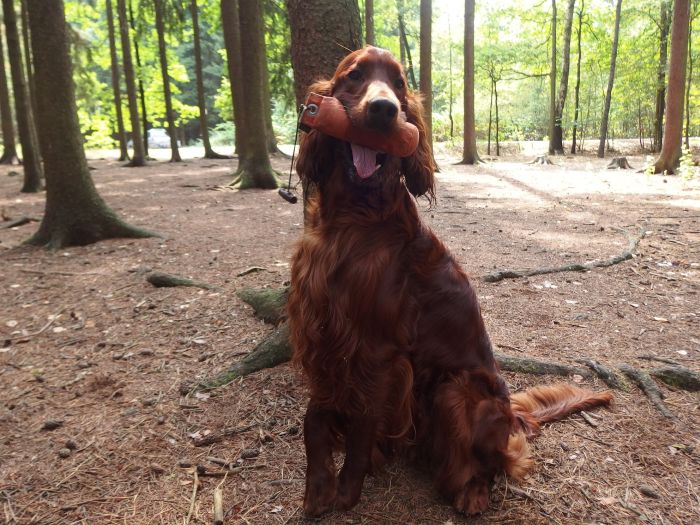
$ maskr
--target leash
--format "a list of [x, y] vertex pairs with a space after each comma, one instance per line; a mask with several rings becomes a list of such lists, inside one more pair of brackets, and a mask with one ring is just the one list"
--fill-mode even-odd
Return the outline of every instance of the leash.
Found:
[[[299, 130], [301, 126], [301, 121], [304, 114], [308, 109], [312, 114], [319, 109], [315, 104], [305, 105], [307, 104], [301, 104], [295, 132], [295, 136], [294, 143], [290, 165], [288, 183], [286, 188], [281, 188], [277, 191], [283, 199], [292, 204], [295, 204], [298, 200], [297, 196], [292, 192], [291, 183], [292, 172], [294, 164], [295, 152], [298, 141]], [[308, 129], [304, 130], [308, 132]]]

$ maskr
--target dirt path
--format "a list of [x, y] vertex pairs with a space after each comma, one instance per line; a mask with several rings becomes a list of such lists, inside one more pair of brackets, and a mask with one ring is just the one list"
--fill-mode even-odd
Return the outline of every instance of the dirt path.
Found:
[[[117, 240], [52, 253], [18, 246], [36, 228], [36, 223], [0, 231], [0, 504], [0, 518], [11, 524], [166, 524], [211, 522], [212, 489], [221, 483], [229, 523], [301, 523], [304, 460], [301, 426], [306, 398], [296, 372], [288, 366], [258, 373], [207, 395], [180, 396], [181, 382], [213, 375], [249, 351], [272, 329], [256, 320], [233, 293], [242, 286], [281, 286], [289, 277], [288, 259], [302, 224], [301, 206], [284, 203], [273, 191], [216, 191], [231, 178], [232, 161], [195, 160], [179, 165], [155, 163], [144, 169], [126, 169], [114, 161], [92, 160], [93, 174], [102, 195], [125, 219], [161, 232], [163, 239]], [[438, 206], [423, 215], [475, 278], [497, 269], [551, 266], [610, 257], [627, 247], [625, 232], [647, 231], [635, 260], [587, 273], [562, 273], [489, 284], [475, 280], [491, 339], [506, 353], [568, 362], [587, 355], [612, 365], [623, 361], [645, 369], [654, 365], [638, 356], [655, 355], [700, 370], [700, 184], [603, 169], [606, 163], [593, 158], [556, 160], [561, 165], [533, 168], [520, 160], [473, 167], [453, 166], [442, 157]], [[352, 512], [330, 516], [321, 523], [695, 523], [700, 522], [700, 484], [698, 396], [662, 387], [677, 423], [663, 418], [636, 389], [618, 394], [614, 410], [596, 412], [598, 427], [592, 428], [579, 415], [547, 428], [533, 446], [538, 467], [516, 493], [500, 479], [489, 512], [467, 521], [436, 497], [427, 475], [401, 463], [367, 482], [360, 505]], [[20, 181], [3, 168], [0, 172], [0, 209], [5, 217], [41, 217], [44, 197], [18, 194]], [[217, 285], [218, 292], [191, 288], [155, 289], [144, 280], [149, 267]], [[225, 478], [200, 477], [201, 488], [191, 508], [193, 473], [185, 464], [215, 465], [205, 459], [212, 456], [236, 462], [240, 468]], [[506, 374], [513, 390], [559, 379]], [[196, 448], [193, 439], [231, 429], [226, 439]], [[60, 422], [55, 430], [41, 430], [48, 420]], [[274, 164], [284, 172], [288, 161], [279, 157]], [[264, 269], [239, 276], [252, 266]], [[601, 389], [597, 380], [583, 383]]]

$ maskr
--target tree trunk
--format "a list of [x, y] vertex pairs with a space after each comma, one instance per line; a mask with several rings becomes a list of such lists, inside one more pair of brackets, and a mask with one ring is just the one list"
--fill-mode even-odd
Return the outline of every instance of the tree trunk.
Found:
[[464, 110], [463, 151], [462, 164], [477, 164], [480, 160], [476, 145], [474, 97], [474, 13], [475, 4], [474, 0], [465, 0], [464, 46]]
[[2, 130], [3, 144], [3, 153], [0, 159], [0, 164], [12, 164], [17, 158], [13, 118], [10, 100], [8, 82], [5, 65], [3, 39], [2, 31], [0, 31], [0, 118]]
[[431, 51], [432, 37], [432, 0], [420, 0], [420, 90], [423, 96], [424, 118], [426, 129], [426, 135], [432, 147], [432, 55]]
[[168, 67], [165, 37], [164, 9], [163, 0], [154, 0], [156, 24], [156, 30], [158, 38], [159, 54], [163, 87], [163, 92], [166, 109], [166, 117], [168, 124], [168, 133], [170, 137], [171, 154], [171, 158], [170, 162], [181, 162], [182, 160], [179, 151], [176, 131], [174, 110], [172, 104], [172, 97]]
[[258, 0], [239, 0], [240, 40], [247, 43], [245, 51], [241, 56], [241, 66], [246, 75], [243, 81], [243, 109], [245, 116], [246, 127], [243, 131], [244, 153], [239, 153], [240, 189], [255, 188], [273, 189], [278, 186], [276, 175], [270, 164], [266, 139], [267, 135], [265, 120], [262, 80], [265, 48], [262, 44], [263, 22], [262, 7]]
[[141, 132], [137, 102], [136, 91], [135, 76], [131, 56], [129, 26], [127, 18], [126, 5], [125, 0], [117, 0], [117, 7], [120, 30], [121, 44], [124, 73], [128, 102], [132, 135], [133, 153], [132, 158], [129, 165], [135, 167], [146, 165], [146, 156], [143, 138]]
[[556, 78], [557, 64], [556, 60], [557, 46], [557, 15], [556, 0], [552, 0], [551, 35], [550, 34], [551, 42], [550, 77], [550, 97], [549, 120], [549, 146], [548, 151], [551, 156], [555, 153], [554, 137], [555, 133], [556, 111]]
[[375, 46], [374, 17], [374, 13], [373, 0], [365, 0], [365, 44]]
[[221, 8], [222, 22], [227, 58], [228, 71], [231, 88], [235, 128], [235, 150], [239, 156], [245, 154], [242, 133], [246, 129], [245, 114], [243, 107], [243, 70], [241, 65], [242, 57], [240, 34], [240, 28], [238, 8], [238, 0], [221, 0]]
[[[136, 62], [136, 72], [139, 75], [135, 75], [138, 80], [138, 87], [141, 110], [142, 141], [143, 143], [144, 159], [148, 158], [149, 154], [148, 133], [148, 122], [146, 102], [144, 85], [141, 76], [142, 62], [141, 64], [140, 50], [137, 36], [135, 19], [131, 0], [129, 0], [128, 8], [129, 20], [129, 26], [133, 34], [134, 53]], [[133, 64], [132, 69], [133, 72]]]
[[404, 5], [402, 0], [396, 2], [399, 15], [399, 39], [401, 43], [401, 49], [406, 56], [401, 58], [401, 62], [403, 65], [405, 59], [407, 65], [406, 74], [411, 85], [411, 89], [415, 92], [418, 88], [416, 81], [416, 75], [413, 69], [413, 60], [411, 57], [411, 46], [408, 45], [408, 36], [406, 36], [406, 22], [403, 15], [404, 9]]
[[671, 50], [668, 80], [668, 91], [666, 103], [666, 117], [661, 155], [655, 165], [655, 173], [669, 172], [674, 174], [681, 156], [685, 79], [689, 34], [690, 0], [675, 0], [674, 4], [671, 40]]
[[32, 106], [32, 114], [36, 116], [36, 110], [37, 106], [34, 82], [34, 76], [32, 64], [32, 56], [30, 48], [30, 33], [28, 25], [28, 17], [26, 5], [26, 0], [20, 0], [21, 14], [22, 36], [23, 45], [24, 61], [27, 77], [27, 84], [29, 100]]
[[581, 6], [578, 15], [577, 48], [577, 68], [575, 90], [575, 111], [573, 128], [572, 133], [572, 140], [571, 153], [576, 155], [576, 149], [577, 131], [580, 126], [579, 120], [581, 115], [580, 108], [580, 91], [581, 69], [581, 46], [582, 26], [582, 22], [584, 10], [584, 0], [581, 0]]
[[654, 131], [654, 152], [660, 152], [663, 138], [663, 125], [665, 105], [668, 38], [671, 20], [670, 17], [669, 0], [661, 0], [659, 28], [660, 33], [659, 42], [659, 61], [657, 75], [657, 82], [655, 106]]
[[190, 11], [192, 20], [195, 70], [197, 95], [197, 99], [199, 114], [200, 131], [203, 145], [205, 158], [214, 159], [226, 157], [215, 153], [211, 146], [208, 130], [207, 115], [204, 86], [200, 33], [197, 0], [191, 0], [190, 5]]
[[495, 125], [496, 155], [500, 157], [500, 147], [499, 130], [500, 132], [499, 125], [500, 127], [499, 118], [498, 93], [497, 88], [497, 80], [494, 79], [493, 91], [494, 91], [495, 116]]
[[686, 149], [690, 150], [690, 143], [689, 139], [690, 131], [690, 116], [691, 112], [690, 103], [690, 95], [693, 78], [693, 66], [692, 43], [692, 29], [693, 18], [691, 18], [689, 23], [688, 42], [688, 79], [686, 84], [685, 103], [685, 114], [686, 118], [685, 133], [685, 145]]
[[107, 238], [122, 237], [146, 237], [154, 234], [130, 226], [121, 221], [106, 205], [96, 191], [90, 175], [82, 144], [82, 138], [78, 120], [66, 23], [62, 0], [28, 0], [29, 23], [32, 35], [32, 46], [35, 68], [38, 108], [37, 115], [38, 129], [45, 160], [47, 188], [45, 213], [38, 231], [28, 242], [56, 249], [69, 245], [83, 245]]
[[260, 34], [260, 46], [262, 50], [262, 65], [261, 70], [262, 76], [261, 83], [263, 91], [263, 98], [267, 148], [269, 153], [275, 153], [278, 151], [277, 142], [274, 130], [272, 118], [272, 104], [269, 81], [269, 75], [267, 57], [264, 22], [263, 29]]
[[332, 77], [339, 62], [351, 51], [362, 47], [362, 36], [359, 7], [356, 0], [286, 0], [291, 32], [291, 55], [294, 74], [294, 86], [297, 105], [303, 104], [309, 85], [318, 79]]
[[450, 123], [450, 139], [454, 138], [454, 131], [453, 108], [454, 103], [453, 90], [453, 65], [451, 31], [451, 26], [448, 18], [448, 40], [450, 44], [449, 47], [448, 59], [449, 63], [449, 98], [448, 115]]
[[15, 109], [23, 158], [24, 180], [21, 192], [37, 192], [42, 189], [43, 181], [43, 173], [34, 118], [25, 81], [21, 55], [19, 36], [17, 28], [16, 14], [12, 0], [2, 0], [8, 50], [15, 103]]
[[[396, 0], [397, 10], [397, 15], [398, 25], [399, 39], [400, 61], [405, 70], [408, 71], [406, 59], [406, 52], [404, 40], [405, 38], [405, 30], [403, 17], [404, 5], [403, 0]], [[414, 90], [415, 88], [414, 83], [412, 85]]]
[[108, 35], [110, 48], [111, 70], [111, 74], [114, 102], [117, 122], [118, 138], [120, 153], [119, 161], [126, 161], [129, 159], [127, 147], [127, 142], [122, 110], [119, 67], [116, 45], [113, 10], [111, 0], [106, 0], [106, 6], [108, 26]]
[[599, 158], [605, 157], [606, 144], [609, 120], [609, 116], [614, 79], [619, 38], [619, 33], [621, 13], [621, 8], [622, 0], [617, 0], [616, 8], [615, 25], [608, 82], [601, 124], [600, 139], [597, 154]]
[[491, 153], [492, 124], [493, 122], [492, 118], [493, 112], [494, 84], [492, 76], [490, 79], [490, 95], [489, 118], [488, 128], [487, 151], [487, 155], [490, 157]]
[[570, 49], [571, 37], [575, 0], [569, 0], [566, 15], [564, 33], [564, 45], [562, 57], [562, 65], [558, 95], [556, 103], [555, 112], [554, 133], [553, 137], [554, 152], [558, 154], [564, 154], [563, 141], [563, 130], [562, 125], [563, 113], [567, 96], [570, 61]]

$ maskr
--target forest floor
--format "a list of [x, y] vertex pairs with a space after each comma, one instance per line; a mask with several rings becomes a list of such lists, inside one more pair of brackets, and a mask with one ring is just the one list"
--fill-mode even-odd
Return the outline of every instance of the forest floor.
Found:
[[[0, 230], [0, 519], [9, 524], [211, 524], [213, 489], [221, 484], [228, 523], [269, 524], [304, 523], [301, 508], [305, 462], [301, 427], [307, 398], [298, 372], [287, 364], [259, 372], [211, 392], [181, 395], [180, 384], [214, 375], [245, 355], [271, 331], [234, 293], [242, 287], [280, 287], [289, 280], [289, 258], [302, 229], [302, 206], [286, 204], [274, 191], [233, 191], [220, 189], [230, 181], [235, 160], [187, 160], [179, 165], [156, 161], [136, 170], [99, 158], [90, 161], [99, 192], [128, 222], [161, 232], [163, 238], [109, 241], [52, 252], [22, 246], [38, 223]], [[607, 161], [588, 156], [555, 158], [553, 166], [527, 166], [532, 157], [516, 156], [474, 167], [453, 166], [454, 159], [439, 155], [438, 203], [432, 210], [422, 201], [423, 217], [447, 244], [474, 280], [491, 338], [503, 353], [575, 364], [576, 359], [589, 356], [611, 366], [624, 362], [643, 369], [659, 366], [640, 357], [648, 354], [700, 370], [700, 182], [605, 168]], [[497, 481], [487, 513], [465, 519], [437, 496], [426, 473], [400, 461], [367, 482], [357, 508], [319, 520], [323, 524], [588, 523], [700, 524], [700, 423], [697, 394], [660, 386], [677, 420], [665, 419], [634, 385], [628, 392], [617, 392], [613, 409], [594, 411], [595, 428], [578, 415], [546, 427], [533, 444], [536, 468], [515, 490], [503, 478]], [[621, 253], [640, 230], [647, 231], [634, 260], [584, 273], [561, 273], [487, 283], [478, 277], [496, 269], [545, 267], [605, 258]], [[7, 220], [25, 216], [41, 218], [45, 196], [20, 194], [19, 168], [0, 167], [0, 210]], [[178, 274], [211, 284], [218, 289], [155, 288], [144, 279], [149, 268]], [[239, 466], [225, 477], [199, 477], [199, 491], [193, 499], [194, 464], [222, 470], [206, 458], [220, 457]], [[513, 391], [562, 378], [504, 373]], [[195, 447], [195, 439], [229, 430], [226, 437], [208, 446]], [[600, 381], [570, 377], [593, 389], [606, 388]], [[277, 157], [273, 164], [286, 173], [288, 159]], [[629, 155], [631, 165], [641, 168], [644, 157]]]

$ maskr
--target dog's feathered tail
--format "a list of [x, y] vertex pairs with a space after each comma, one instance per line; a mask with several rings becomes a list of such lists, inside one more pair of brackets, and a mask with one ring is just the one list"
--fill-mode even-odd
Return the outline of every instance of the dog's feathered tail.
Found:
[[527, 440], [538, 434], [542, 424], [559, 420], [572, 413], [600, 406], [607, 406], [614, 400], [611, 391], [596, 392], [566, 384], [559, 384], [534, 387], [524, 392], [510, 395], [511, 409], [519, 426], [509, 438], [507, 455], [508, 459], [506, 467], [507, 473], [514, 478], [522, 479], [532, 465]]

